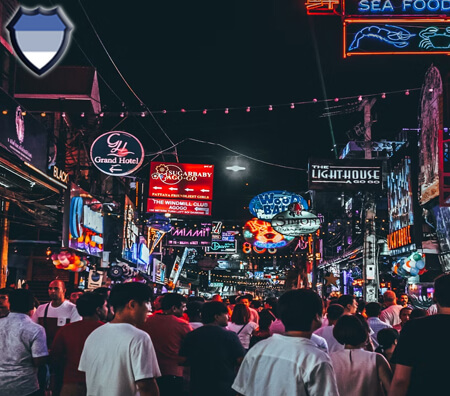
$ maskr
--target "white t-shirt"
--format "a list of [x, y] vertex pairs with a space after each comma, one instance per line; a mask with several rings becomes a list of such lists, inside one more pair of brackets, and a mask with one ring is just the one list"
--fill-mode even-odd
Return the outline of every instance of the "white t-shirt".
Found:
[[36, 324], [31, 321], [30, 317], [25, 314], [11, 312], [8, 316], [0, 319], [0, 396], [23, 395], [31, 394], [39, 389], [37, 374], [37, 368], [33, 366], [32, 358], [38, 358], [48, 355], [45, 332], [42, 326]]
[[386, 323], [387, 323], [393, 327], [401, 322], [399, 314], [401, 309], [404, 308], [400, 305], [392, 305], [382, 311], [380, 315], [380, 320]]
[[259, 342], [249, 350], [244, 359], [232, 387], [236, 391], [245, 396], [278, 395], [313, 396], [339, 396], [334, 371], [328, 354], [318, 348], [316, 344], [307, 338], [286, 336], [275, 334], [271, 337]]
[[137, 381], [161, 376], [154, 347], [148, 334], [128, 323], [108, 323], [96, 329], [90, 334], [85, 343], [79, 365], [79, 370], [86, 372], [87, 396], [127, 396], [140, 395], [136, 386]]
[[240, 331], [241, 332], [237, 335], [244, 349], [249, 349], [251, 336], [254, 330], [258, 328], [258, 324], [254, 322], [250, 321], [246, 325], [231, 323], [233, 322], [229, 322], [227, 328], [231, 331], [235, 332], [236, 334]]
[[[269, 328], [269, 331], [271, 335], [276, 334], [284, 334], [285, 330], [285, 328], [283, 324], [280, 319], [276, 319], [276, 320], [272, 322]], [[319, 348], [328, 353], [329, 351], [327, 342], [323, 337], [316, 334], [312, 334], [311, 337], [311, 341], [313, 341]]]
[[[58, 307], [53, 307], [51, 303], [49, 303], [47, 315], [47, 318], [57, 318], [56, 322], [58, 327], [61, 327], [68, 323], [71, 323], [82, 320], [82, 317], [79, 315], [75, 305], [68, 300], [64, 300], [62, 304]], [[38, 318], [44, 318], [45, 310], [48, 304], [41, 304], [36, 310], [31, 319], [36, 323], [38, 323]]]
[[313, 335], [316, 335], [321, 337], [325, 339], [328, 346], [328, 352], [331, 353], [339, 350], [343, 350], [344, 349], [344, 345], [340, 344], [336, 339], [333, 334], [334, 325], [323, 327], [322, 327], [315, 331]]

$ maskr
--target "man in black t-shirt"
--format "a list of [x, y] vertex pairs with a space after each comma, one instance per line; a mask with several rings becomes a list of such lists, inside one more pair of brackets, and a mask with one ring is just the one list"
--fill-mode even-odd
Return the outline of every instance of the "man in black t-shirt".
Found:
[[435, 288], [434, 299], [437, 305], [438, 311], [437, 315], [411, 320], [405, 324], [401, 331], [400, 338], [392, 359], [396, 366], [394, 376], [388, 396], [421, 395], [440, 395], [445, 393], [448, 388], [448, 377], [450, 369], [450, 340], [448, 336], [450, 332], [450, 273], [442, 275], [435, 279]]
[[245, 352], [236, 333], [224, 329], [228, 323], [228, 309], [222, 302], [212, 301], [204, 304], [201, 311], [203, 326], [187, 334], [181, 346], [179, 353], [185, 360], [185, 364], [190, 366], [190, 395], [201, 396], [233, 396], [237, 393], [232, 390], [231, 386], [235, 378], [238, 364], [242, 361]]

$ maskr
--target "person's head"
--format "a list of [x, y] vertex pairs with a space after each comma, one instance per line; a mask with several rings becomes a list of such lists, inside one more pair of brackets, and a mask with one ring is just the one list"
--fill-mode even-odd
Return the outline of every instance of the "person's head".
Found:
[[367, 329], [364, 325], [359, 317], [352, 315], [342, 315], [338, 320], [333, 330], [333, 334], [336, 339], [340, 344], [353, 346], [356, 347], [364, 345], [367, 342], [369, 334]]
[[152, 304], [153, 306], [153, 310], [154, 312], [160, 310], [161, 310], [161, 302], [164, 296], [164, 294], [162, 295], [158, 295], [154, 300]]
[[412, 311], [412, 309], [408, 307], [404, 307], [400, 310], [399, 315], [400, 319], [402, 324], [403, 324], [410, 320], [410, 315]]
[[392, 328], [384, 328], [377, 333], [377, 340], [382, 350], [386, 350], [397, 344], [397, 341], [399, 337], [399, 334], [397, 330]]
[[343, 295], [339, 297], [338, 302], [338, 303], [344, 307], [344, 314], [348, 315], [348, 313], [352, 315], [356, 313], [358, 308], [358, 304], [356, 298], [352, 295]]
[[317, 293], [310, 289], [296, 289], [285, 292], [280, 298], [278, 302], [278, 306], [279, 316], [284, 326], [286, 331], [294, 331], [313, 332], [321, 326], [322, 316], [322, 301]]
[[112, 288], [106, 287], [99, 287], [93, 290], [94, 293], [97, 293], [105, 296], [106, 299], [108, 299], [110, 295], [111, 289]]
[[344, 307], [339, 304], [331, 304], [327, 309], [327, 318], [329, 322], [329, 325], [334, 325], [337, 321], [344, 313]]
[[254, 300], [250, 303], [250, 307], [258, 311], [260, 311], [262, 308], [262, 304], [261, 300]]
[[169, 315], [173, 315], [177, 317], [182, 317], [186, 306], [186, 298], [180, 294], [174, 293], [165, 293], [161, 301], [161, 308], [164, 312], [164, 313]]
[[10, 307], [10, 311], [16, 313], [29, 314], [34, 308], [34, 297], [32, 292], [28, 290], [24, 289], [14, 289], [9, 295]]
[[242, 304], [248, 307], [250, 306], [251, 300], [248, 296], [249, 295], [244, 295], [236, 298], [236, 304]]
[[105, 322], [109, 322], [114, 318], [114, 314], [113, 309], [109, 301], [109, 297], [111, 292], [111, 288], [107, 287], [100, 287], [93, 290], [92, 293], [98, 294], [104, 297], [107, 302], [108, 312], [106, 318], [101, 320]]
[[385, 306], [388, 307], [394, 305], [396, 305], [396, 296], [394, 292], [390, 290], [387, 290], [383, 295], [383, 301]]
[[76, 301], [76, 307], [79, 314], [83, 319], [90, 318], [100, 320], [106, 320], [109, 310], [108, 306], [107, 301], [104, 295], [97, 293], [92, 292], [83, 293]]
[[426, 317], [428, 314], [426, 310], [424, 309], [417, 308], [413, 309], [410, 315], [410, 320], [417, 319], [417, 318]]
[[248, 323], [250, 320], [250, 311], [248, 307], [246, 305], [242, 304], [237, 304], [234, 308], [231, 318], [231, 322], [235, 324], [242, 325]]
[[367, 317], [379, 317], [379, 316], [381, 313], [381, 305], [377, 302], [369, 302], [371, 303], [367, 303], [365, 309]]
[[12, 289], [7, 288], [3, 288], [1, 289], [0, 290], [0, 318], [6, 316], [7, 316], [10, 311], [10, 303], [9, 296], [12, 291]]
[[206, 302], [203, 306], [201, 312], [202, 319], [202, 323], [206, 325], [217, 325], [225, 328], [228, 324], [228, 308], [222, 302], [214, 301]]
[[71, 302], [74, 304], [76, 304], [77, 301], [80, 296], [83, 295], [84, 292], [82, 290], [78, 289], [78, 290], [73, 291], [70, 293], [69, 300]]
[[146, 284], [135, 282], [130, 283], [116, 284], [111, 290], [109, 302], [114, 309], [115, 315], [115, 320], [132, 324], [136, 326], [142, 325], [145, 321], [148, 312], [150, 308], [150, 301], [152, 293], [150, 288]]
[[189, 318], [190, 323], [191, 322], [201, 322], [201, 311], [202, 307], [204, 304], [204, 302], [198, 301], [188, 301], [186, 305], [186, 312]]
[[398, 301], [399, 305], [401, 305], [405, 307], [408, 305], [409, 298], [407, 294], [404, 293], [399, 295]]
[[264, 303], [264, 309], [269, 309], [273, 311], [276, 310], [277, 304], [278, 299], [275, 297], [270, 297], [266, 299]]
[[221, 298], [220, 294], [216, 294], [212, 297], [211, 301], [215, 301], [222, 302], [222, 296]]
[[66, 290], [65, 283], [61, 280], [53, 280], [49, 285], [48, 289], [48, 293], [51, 300], [54, 302], [62, 303], [65, 299], [65, 294]]
[[439, 276], [435, 279], [434, 284], [434, 299], [438, 306], [444, 308], [450, 308], [450, 273], [446, 273]]

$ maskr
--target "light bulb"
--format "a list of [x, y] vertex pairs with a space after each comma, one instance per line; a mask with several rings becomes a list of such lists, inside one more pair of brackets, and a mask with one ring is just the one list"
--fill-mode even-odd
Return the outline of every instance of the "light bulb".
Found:
[[384, 93], [382, 93], [381, 98], [384, 99], [386, 98], [386, 94]]
[[409, 90], [406, 90], [405, 94], [407, 97], [410, 93]]
[[247, 107], [246, 112], [250, 112], [251, 110], [251, 108], [249, 107]]
[[203, 112], [203, 114], [207, 114], [207, 109], [204, 109]]
[[296, 108], [295, 107], [294, 103], [291, 103], [290, 108], [292, 109]]
[[229, 113], [229, 109], [227, 107], [225, 110], [225, 114], [228, 114]]
[[272, 104], [271, 106], [270, 104], [268, 110], [271, 111], [273, 110]]

